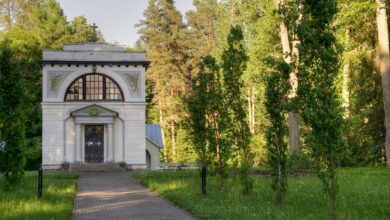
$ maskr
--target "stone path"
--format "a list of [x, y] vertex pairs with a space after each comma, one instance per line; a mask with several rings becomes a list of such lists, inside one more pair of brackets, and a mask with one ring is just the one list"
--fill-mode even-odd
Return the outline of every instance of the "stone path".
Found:
[[125, 219], [138, 220], [194, 220], [194, 218], [181, 209], [173, 205], [167, 201], [157, 196], [144, 187], [140, 185], [137, 181], [130, 177], [130, 173], [122, 172], [80, 172], [80, 177], [78, 181], [78, 186], [73, 214], [74, 220], [98, 220], [107, 219], [120, 220]]

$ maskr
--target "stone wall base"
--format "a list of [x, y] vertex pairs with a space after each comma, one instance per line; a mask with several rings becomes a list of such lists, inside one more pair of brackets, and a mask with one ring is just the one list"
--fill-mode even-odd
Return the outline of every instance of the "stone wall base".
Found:
[[126, 170], [129, 171], [145, 170], [147, 170], [147, 165], [145, 164], [126, 164]]
[[82, 163], [70, 163], [54, 164], [42, 165], [43, 170], [48, 170], [67, 171], [121, 171], [142, 171], [147, 170], [147, 165], [145, 164], [127, 164], [123, 162], [119, 163], [102, 163], [98, 164]]
[[45, 164], [47, 165], [42, 165], [42, 169], [45, 170], [62, 170], [62, 164]]

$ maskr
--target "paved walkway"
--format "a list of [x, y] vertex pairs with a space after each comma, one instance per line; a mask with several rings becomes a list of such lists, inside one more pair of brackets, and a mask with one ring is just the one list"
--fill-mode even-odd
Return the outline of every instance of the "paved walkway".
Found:
[[163, 199], [157, 196], [144, 187], [140, 185], [137, 181], [130, 177], [130, 173], [124, 172], [81, 172], [79, 180], [74, 209], [74, 220], [98, 220], [107, 219], [120, 220], [124, 219], [139, 220], [192, 220], [195, 219], [181, 209], [175, 206]]

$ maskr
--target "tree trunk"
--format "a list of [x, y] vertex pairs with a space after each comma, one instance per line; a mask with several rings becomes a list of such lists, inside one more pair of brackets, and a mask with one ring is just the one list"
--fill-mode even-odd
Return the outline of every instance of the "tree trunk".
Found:
[[[279, 25], [280, 31], [280, 35], [284, 57], [285, 62], [291, 65], [294, 57], [294, 64], [293, 69], [290, 74], [290, 81], [292, 88], [289, 94], [289, 98], [295, 98], [297, 94], [298, 80], [297, 75], [298, 71], [299, 57], [299, 51], [297, 47], [300, 42], [294, 33], [293, 46], [293, 51], [291, 51], [289, 39], [287, 26], [283, 20], [281, 20]], [[299, 150], [299, 130], [298, 117], [298, 113], [294, 111], [288, 112], [289, 139], [290, 155]], [[284, 2], [279, 0], [277, 3], [277, 8], [282, 10], [284, 6]], [[298, 17], [297, 24], [299, 24], [302, 17], [301, 13]]]
[[331, 178], [331, 183], [330, 196], [332, 211], [332, 218], [333, 220], [337, 220], [337, 200], [336, 179], [335, 172], [337, 171], [331, 171], [333, 172]]
[[[284, 56], [284, 60], [286, 63], [291, 64], [291, 51], [288, 34], [288, 30], [283, 20], [281, 20], [279, 25], [282, 48]], [[283, 1], [278, 1], [278, 6], [276, 6], [280, 9], [282, 9], [284, 3], [281, 2]]]
[[216, 158], [218, 166], [220, 167], [221, 165], [220, 150], [220, 145], [218, 144], [216, 144]]
[[253, 114], [254, 114], [252, 106], [253, 105], [252, 94], [252, 90], [250, 87], [248, 90], [247, 100], [248, 102], [248, 118], [250, 131], [253, 136], [254, 133], [254, 131], [253, 116], [254, 118]]
[[13, 24], [13, 13], [14, 5], [13, 1], [9, 0], [8, 0], [3, 3], [3, 8], [4, 8], [6, 12], [4, 13], [7, 14], [3, 17], [5, 17], [5, 28], [6, 30], [10, 30], [12, 28]]
[[[165, 145], [165, 136], [164, 129], [163, 116], [163, 112], [162, 101], [160, 97], [158, 104], [159, 106], [159, 120], [161, 132], [163, 145]], [[168, 162], [167, 153], [168, 155], [167, 149], [168, 148], [164, 147], [164, 161], [167, 162]]]
[[253, 87], [252, 89], [251, 98], [252, 102], [251, 100], [252, 107], [251, 105], [252, 109], [252, 119], [251, 117], [252, 128], [251, 132], [253, 136], [255, 133], [255, 91], [254, 93], [255, 89]]
[[[350, 104], [349, 99], [349, 91], [348, 87], [349, 81], [349, 77], [350, 67], [349, 60], [344, 60], [343, 72], [342, 91], [342, 100], [343, 114], [345, 118], [348, 118], [349, 116], [349, 108]], [[346, 44], [345, 46], [348, 50], [349, 45], [350, 33], [350, 29], [347, 29], [346, 32]]]
[[176, 151], [175, 136], [175, 125], [174, 121], [171, 121], [171, 134], [172, 150], [172, 154], [173, 160], [175, 163], [177, 159], [176, 156]]
[[217, 119], [220, 116], [216, 113], [212, 113], [210, 116], [206, 116], [207, 119], [208, 117], [209, 124], [213, 126], [210, 127], [214, 127], [214, 132], [213, 134], [215, 146], [216, 159], [218, 167], [220, 168], [221, 162], [221, 155], [220, 136], [219, 125]]
[[342, 101], [343, 99], [342, 105], [344, 113], [344, 116], [347, 117], [349, 116], [349, 92], [348, 88], [349, 80], [349, 76], [350, 66], [348, 61], [347, 60], [344, 64], [343, 69], [343, 73], [342, 92]]
[[387, 166], [390, 167], [390, 74], [389, 45], [388, 26], [387, 22], [386, 5], [383, 0], [376, 0], [378, 6], [376, 16], [378, 32], [379, 55], [380, 69], [382, 79], [383, 99], [384, 105], [385, 119], [386, 137], [385, 144], [387, 160]]

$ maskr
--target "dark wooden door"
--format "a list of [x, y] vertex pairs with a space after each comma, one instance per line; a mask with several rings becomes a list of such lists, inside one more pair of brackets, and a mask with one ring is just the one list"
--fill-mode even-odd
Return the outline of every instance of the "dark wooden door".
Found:
[[85, 162], [94, 163], [100, 163], [104, 161], [104, 126], [102, 125], [85, 125]]

